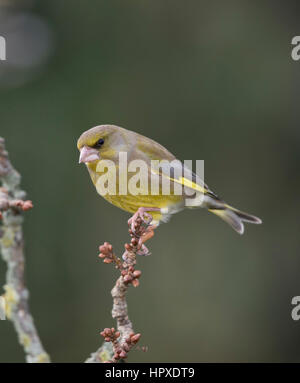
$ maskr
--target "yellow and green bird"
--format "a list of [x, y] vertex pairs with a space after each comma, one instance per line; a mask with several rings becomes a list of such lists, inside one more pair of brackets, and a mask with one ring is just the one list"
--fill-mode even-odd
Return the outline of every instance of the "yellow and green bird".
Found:
[[[149, 179], [147, 189], [136, 195], [129, 191], [125, 194], [119, 193], [118, 189], [120, 177], [116, 177], [116, 194], [107, 193], [103, 197], [112, 204], [130, 213], [134, 214], [132, 224], [138, 216], [142, 218], [149, 217], [149, 211], [153, 219], [152, 224], [157, 225], [161, 222], [167, 221], [170, 216], [186, 207], [187, 190], [194, 192], [195, 201], [200, 201], [195, 207], [204, 207], [221, 218], [240, 234], [244, 232], [244, 222], [260, 224], [261, 219], [232, 207], [223, 201], [204, 184], [195, 173], [190, 170], [163, 146], [151, 139], [139, 134], [114, 125], [100, 125], [85, 131], [78, 139], [77, 146], [80, 152], [79, 162], [86, 164], [93, 183], [96, 187], [98, 179], [106, 172], [97, 170], [102, 161], [112, 161], [118, 172], [121, 168], [119, 157], [120, 152], [126, 153], [128, 162], [135, 160], [142, 160], [146, 165], [143, 176]], [[159, 167], [159, 192], [155, 194], [151, 193], [150, 186], [153, 173], [152, 160], [161, 161], [166, 159], [165, 163], [173, 163], [179, 172], [164, 166]], [[167, 179], [171, 185], [170, 193], [166, 195], [162, 192], [162, 183]], [[183, 193], [179, 194], [174, 192], [174, 185], [181, 185]], [[129, 173], [126, 179], [130, 179]]]

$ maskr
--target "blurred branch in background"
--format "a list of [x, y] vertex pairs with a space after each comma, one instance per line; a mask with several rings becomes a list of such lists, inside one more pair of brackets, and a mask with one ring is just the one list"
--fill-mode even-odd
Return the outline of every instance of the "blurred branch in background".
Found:
[[106, 242], [99, 248], [100, 252], [99, 257], [106, 263], [114, 263], [116, 268], [121, 272], [121, 276], [117, 280], [111, 292], [113, 302], [112, 317], [117, 320], [117, 331], [113, 328], [105, 328], [101, 333], [106, 342], [94, 353], [85, 361], [89, 363], [116, 362], [123, 360], [128, 357], [128, 353], [137, 343], [142, 335], [138, 333], [134, 334], [133, 326], [128, 316], [127, 304], [126, 299], [126, 294], [130, 283], [136, 288], [139, 284], [139, 279], [141, 275], [141, 270], [135, 270], [136, 260], [136, 256], [141, 249], [145, 241], [151, 238], [154, 234], [153, 229], [149, 226], [150, 222], [144, 225], [145, 222], [139, 217], [135, 222], [134, 231], [131, 227], [129, 231], [131, 238], [131, 242], [125, 244], [125, 251], [122, 256], [123, 262], [114, 254], [112, 246]]
[[4, 287], [5, 291], [5, 307], [6, 315], [13, 323], [19, 339], [20, 344], [24, 347], [27, 362], [35, 362], [44, 363], [50, 361], [48, 354], [44, 350], [35, 326], [32, 315], [30, 314], [28, 302], [29, 294], [24, 281], [24, 254], [22, 225], [23, 221], [22, 212], [33, 207], [31, 201], [25, 200], [26, 194], [20, 188], [21, 177], [11, 164], [6, 151], [4, 139], [0, 137], [0, 180], [2, 184], [0, 191], [0, 217], [2, 221], [0, 236], [1, 251], [3, 259], [7, 265], [6, 283]]

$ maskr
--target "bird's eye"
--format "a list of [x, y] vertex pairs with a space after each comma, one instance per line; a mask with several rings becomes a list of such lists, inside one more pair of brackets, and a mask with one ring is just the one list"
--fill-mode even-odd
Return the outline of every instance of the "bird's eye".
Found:
[[99, 139], [94, 146], [94, 148], [99, 148], [104, 144], [104, 140], [103, 139]]

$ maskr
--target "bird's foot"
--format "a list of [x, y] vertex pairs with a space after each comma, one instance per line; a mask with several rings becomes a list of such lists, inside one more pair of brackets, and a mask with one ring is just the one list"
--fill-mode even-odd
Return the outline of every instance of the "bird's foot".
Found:
[[145, 231], [139, 239], [138, 245], [138, 249], [137, 254], [139, 255], [146, 256], [151, 255], [151, 253], [144, 243], [150, 239], [154, 236], [154, 230], [156, 227], [155, 225], [151, 225], [147, 227]]
[[140, 207], [137, 211], [128, 221], [128, 225], [130, 225], [130, 227], [133, 233], [136, 233], [136, 229], [139, 225], [140, 226], [137, 221], [142, 219], [142, 223], [143, 223], [148, 226], [151, 222], [152, 220], [152, 216], [148, 213], [146, 212], [151, 211], [160, 211], [160, 208], [153, 208], [155, 207], [150, 208]]
[[147, 247], [143, 244], [148, 240], [154, 236], [154, 230], [156, 227], [155, 225], [151, 225], [152, 220], [152, 216], [147, 211], [160, 211], [160, 208], [150, 207], [152, 208], [148, 208], [140, 207], [137, 211], [128, 221], [130, 235], [134, 238], [134, 243], [136, 240], [137, 251], [136, 255], [141, 255], [145, 256], [151, 254]]
[[146, 247], [143, 243], [139, 249], [136, 254], [139, 255], [143, 256], [147, 256], [151, 255], [151, 253], [147, 247]]

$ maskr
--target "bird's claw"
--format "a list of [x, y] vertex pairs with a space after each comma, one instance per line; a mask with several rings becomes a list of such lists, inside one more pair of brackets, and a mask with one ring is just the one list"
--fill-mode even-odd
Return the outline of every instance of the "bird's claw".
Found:
[[[161, 209], [157, 208], [148, 208], [140, 207], [137, 211], [128, 221], [128, 225], [130, 226], [130, 230], [131, 235], [134, 239], [135, 244], [133, 245], [137, 246], [137, 255], [147, 256], [151, 254], [148, 248], [143, 244], [148, 240], [154, 236], [154, 230], [157, 226], [151, 224], [153, 217], [146, 211], [157, 211]], [[143, 224], [147, 227], [143, 227], [142, 225]]]
[[140, 255], [146, 256], [151, 255], [151, 253], [148, 248], [143, 244], [154, 236], [154, 232], [155, 226], [151, 225], [153, 226], [148, 226], [146, 230], [143, 234], [139, 239], [138, 244], [138, 249], [137, 254]]
[[137, 220], [140, 219], [144, 224], [148, 225], [150, 224], [152, 220], [152, 216], [148, 213], [147, 214], [146, 208], [139, 208], [135, 214], [128, 220], [128, 224], [129, 224], [133, 233], [137, 232], [136, 231], [135, 229], [136, 229]]
[[137, 252], [137, 255], [146, 256], [152, 255], [151, 254], [151, 253], [147, 247], [143, 244], [141, 244], [141, 246]]

